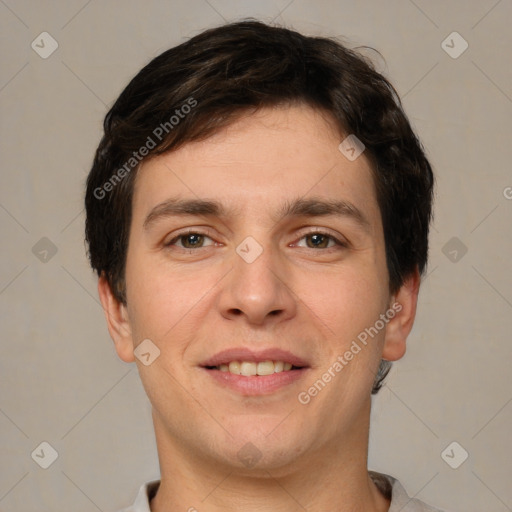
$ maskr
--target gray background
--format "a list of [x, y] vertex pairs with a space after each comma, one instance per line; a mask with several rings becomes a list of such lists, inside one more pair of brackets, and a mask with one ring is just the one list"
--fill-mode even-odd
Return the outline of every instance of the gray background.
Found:
[[[103, 116], [129, 79], [153, 56], [208, 27], [248, 15], [280, 23], [311, 34], [346, 37], [353, 45], [364, 44], [377, 48], [385, 58], [377, 65], [394, 83], [437, 171], [436, 219], [432, 233], [430, 267], [421, 291], [418, 317], [403, 360], [395, 364], [387, 383], [373, 404], [369, 467], [399, 477], [410, 495], [455, 512], [512, 510], [510, 429], [512, 416], [511, 356], [512, 300], [512, 189], [510, 123], [512, 116], [512, 1], [344, 1], [270, 0], [238, 2], [233, 0], [119, 1], [55, 1], [0, 0], [1, 74], [0, 78], [1, 154], [0, 224], [2, 231], [0, 285], [2, 320], [0, 422], [1, 444], [0, 510], [5, 512], [60, 511], [111, 511], [131, 503], [140, 484], [159, 475], [149, 407], [135, 368], [118, 360], [107, 332], [93, 276], [86, 262], [83, 240], [83, 185], [99, 138]], [[470, 46], [455, 59], [441, 47], [444, 40], [456, 30]], [[45, 30], [58, 42], [58, 49], [45, 60], [30, 47], [33, 40], [48, 51], [50, 42], [37, 37]], [[49, 462], [49, 450], [32, 452], [45, 440], [58, 452], [58, 459], [45, 470], [34, 461]], [[448, 453], [453, 465], [468, 451], [469, 458], [453, 470], [440, 455], [453, 440], [461, 445]], [[464, 42], [452, 36], [443, 44], [458, 54]]]

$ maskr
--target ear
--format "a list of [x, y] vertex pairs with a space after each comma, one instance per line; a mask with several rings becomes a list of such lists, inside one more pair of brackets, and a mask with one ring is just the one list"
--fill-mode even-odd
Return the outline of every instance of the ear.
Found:
[[392, 297], [390, 305], [390, 311], [394, 311], [396, 315], [387, 323], [382, 358], [389, 361], [394, 361], [402, 358], [406, 350], [406, 340], [412, 329], [415, 317], [420, 283], [420, 278], [418, 269], [416, 268], [415, 272], [408, 277], [396, 294]]
[[126, 306], [121, 303], [116, 299], [106, 278], [103, 274], [98, 281], [98, 292], [105, 313], [108, 329], [111, 337], [114, 342], [115, 348], [119, 358], [125, 362], [134, 362], [134, 350], [129, 320]]

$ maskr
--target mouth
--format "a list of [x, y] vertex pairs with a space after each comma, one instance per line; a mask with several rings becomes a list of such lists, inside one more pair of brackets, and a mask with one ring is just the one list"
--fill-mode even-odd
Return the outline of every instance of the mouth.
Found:
[[267, 376], [276, 373], [286, 372], [300, 369], [303, 367], [296, 366], [289, 362], [268, 360], [266, 361], [257, 362], [249, 361], [232, 361], [215, 366], [207, 366], [204, 368], [211, 370], [218, 370], [221, 372], [228, 372], [235, 375], [240, 375], [248, 377], [253, 376]]
[[289, 352], [276, 349], [270, 349], [256, 353], [245, 349], [233, 349], [219, 353], [205, 362], [201, 366], [213, 380], [224, 388], [228, 388], [246, 396], [263, 395], [270, 394], [295, 382], [302, 377], [309, 368], [308, 364], [303, 360]]

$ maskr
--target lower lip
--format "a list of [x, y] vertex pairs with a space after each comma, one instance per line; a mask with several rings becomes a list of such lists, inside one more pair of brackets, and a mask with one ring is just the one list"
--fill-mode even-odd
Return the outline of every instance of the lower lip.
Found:
[[280, 372], [264, 376], [245, 376], [233, 374], [229, 372], [222, 372], [218, 370], [202, 368], [217, 382], [223, 386], [238, 392], [243, 395], [248, 396], [265, 395], [270, 394], [291, 384], [303, 377], [308, 368], [304, 368], [293, 370]]

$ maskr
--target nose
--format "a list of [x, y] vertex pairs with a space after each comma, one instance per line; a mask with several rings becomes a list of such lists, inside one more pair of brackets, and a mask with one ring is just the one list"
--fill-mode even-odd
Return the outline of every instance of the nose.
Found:
[[247, 261], [236, 252], [233, 256], [233, 269], [226, 277], [223, 288], [219, 296], [219, 305], [221, 313], [226, 319], [243, 321], [253, 325], [275, 324], [291, 318], [296, 314], [297, 303], [292, 287], [290, 270], [286, 266], [286, 262], [270, 247], [266, 247], [260, 255], [252, 262]]

